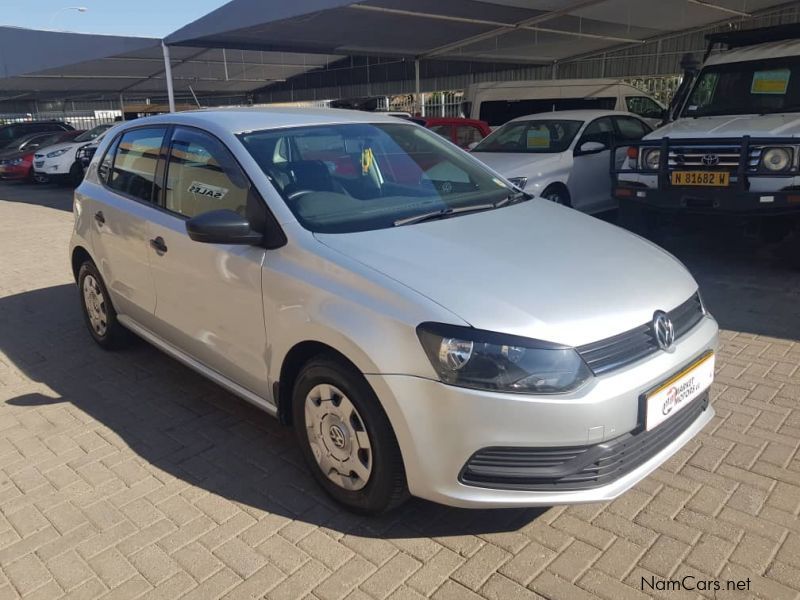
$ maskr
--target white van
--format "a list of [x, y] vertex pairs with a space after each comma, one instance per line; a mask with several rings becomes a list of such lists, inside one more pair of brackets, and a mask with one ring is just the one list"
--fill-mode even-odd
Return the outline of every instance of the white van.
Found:
[[466, 117], [486, 121], [493, 129], [517, 117], [544, 112], [587, 109], [624, 111], [636, 114], [648, 121], [652, 126], [657, 126], [665, 116], [663, 105], [646, 93], [635, 87], [615, 79], [565, 79], [561, 80], [537, 80], [476, 83], [469, 87], [463, 109]]

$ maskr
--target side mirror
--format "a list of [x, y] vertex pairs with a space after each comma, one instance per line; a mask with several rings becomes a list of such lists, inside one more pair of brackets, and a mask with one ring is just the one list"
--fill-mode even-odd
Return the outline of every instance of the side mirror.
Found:
[[581, 144], [576, 154], [580, 155], [593, 154], [601, 152], [608, 150], [608, 146], [600, 142], [592, 141], [588, 141]]
[[468, 151], [472, 151], [479, 143], [478, 141], [475, 141], [468, 144], [467, 149]]
[[231, 210], [223, 209], [206, 212], [189, 219], [186, 223], [186, 229], [189, 236], [192, 240], [203, 243], [229, 244], [236, 245], [256, 245], [262, 243], [264, 236], [252, 229], [248, 219]]

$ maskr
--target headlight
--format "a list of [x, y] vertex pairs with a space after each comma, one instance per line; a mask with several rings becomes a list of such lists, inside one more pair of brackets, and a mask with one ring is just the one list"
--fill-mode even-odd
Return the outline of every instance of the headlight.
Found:
[[508, 178], [508, 182], [509, 181], [516, 186], [521, 189], [524, 189], [527, 183], [528, 178], [526, 177], [511, 177], [513, 178]]
[[8, 163], [8, 164], [13, 165], [19, 165], [24, 163], [22, 162], [24, 162], [22, 158], [15, 158], [17, 159], [10, 160]]
[[47, 153], [46, 157], [49, 158], [54, 158], [62, 155], [68, 152], [68, 148], [64, 148], [48, 153]]
[[761, 161], [764, 168], [770, 171], [782, 171], [788, 168], [792, 161], [792, 154], [790, 149], [786, 148], [765, 148], [763, 152]]
[[642, 155], [642, 163], [644, 168], [651, 170], [658, 170], [660, 165], [661, 152], [660, 149], [650, 149], [644, 151]]
[[578, 388], [592, 376], [590, 370], [574, 349], [531, 339], [479, 330], [473, 328], [434, 323], [423, 323], [416, 329], [423, 347], [434, 369], [444, 383], [475, 389], [534, 394], [549, 394], [569, 392]]

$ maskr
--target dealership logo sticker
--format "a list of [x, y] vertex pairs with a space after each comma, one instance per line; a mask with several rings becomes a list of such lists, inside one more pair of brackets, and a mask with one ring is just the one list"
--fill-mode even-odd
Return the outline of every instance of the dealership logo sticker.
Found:
[[201, 182], [193, 181], [187, 190], [191, 193], [216, 199], [222, 199], [230, 191], [226, 188], [203, 183]]

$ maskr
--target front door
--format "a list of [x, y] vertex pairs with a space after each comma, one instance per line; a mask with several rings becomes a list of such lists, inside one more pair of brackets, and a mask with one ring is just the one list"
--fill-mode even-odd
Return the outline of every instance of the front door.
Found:
[[[568, 181], [568, 186], [572, 202], [573, 208], [590, 213], [605, 209], [609, 204], [611, 198], [610, 159], [609, 149], [614, 141], [614, 127], [610, 117], [602, 117], [593, 121], [585, 128], [576, 145], [572, 168]], [[607, 149], [602, 151], [583, 154], [580, 148], [587, 142], [596, 142], [604, 145]]]
[[116, 310], [120, 315], [127, 316], [147, 328], [152, 327], [156, 301], [155, 290], [150, 270], [148, 246], [148, 221], [159, 210], [153, 205], [159, 191], [155, 179], [156, 168], [166, 130], [162, 127], [148, 127], [128, 130], [113, 142], [99, 164], [98, 175], [100, 182], [89, 196], [78, 195], [82, 210], [88, 212], [91, 220], [94, 259], [109, 290]]
[[166, 184], [160, 202], [163, 208], [150, 222], [150, 260], [157, 298], [155, 314], [160, 336], [199, 362], [262, 398], [268, 397], [266, 373], [266, 338], [262, 298], [261, 273], [266, 251], [263, 247], [199, 243], [191, 240], [186, 232], [186, 220], [199, 214], [216, 209], [230, 209], [245, 215], [250, 203], [264, 203], [251, 187], [248, 179], [224, 144], [210, 134], [194, 128], [176, 127], [172, 133], [166, 168]]

